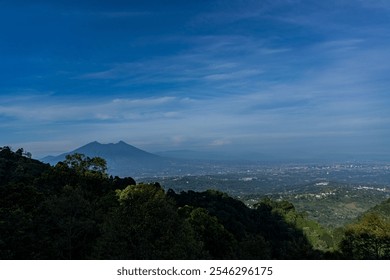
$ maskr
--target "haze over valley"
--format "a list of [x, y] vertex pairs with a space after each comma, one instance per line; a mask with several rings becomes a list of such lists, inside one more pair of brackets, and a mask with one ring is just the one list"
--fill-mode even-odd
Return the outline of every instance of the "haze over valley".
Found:
[[278, 200], [285, 199], [294, 203], [298, 210], [305, 212], [311, 217], [328, 226], [340, 226], [356, 218], [360, 214], [390, 197], [390, 164], [376, 161], [364, 162], [299, 162], [261, 161], [214, 160], [167, 157], [150, 153], [137, 148], [122, 141], [117, 143], [103, 144], [95, 141], [69, 152], [53, 157], [47, 157], [42, 160], [53, 165], [65, 160], [67, 155], [82, 154], [89, 157], [102, 157], [107, 161], [108, 173], [113, 176], [132, 177], [141, 182], [150, 183], [159, 182], [165, 190], [172, 189], [176, 191], [196, 191], [219, 190], [239, 199], [251, 206], [264, 197], [271, 197]]

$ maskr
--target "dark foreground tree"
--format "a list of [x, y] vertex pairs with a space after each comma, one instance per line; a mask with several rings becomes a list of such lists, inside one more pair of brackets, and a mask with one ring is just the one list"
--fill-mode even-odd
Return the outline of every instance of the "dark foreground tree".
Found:
[[130, 186], [123, 190], [118, 190], [117, 193], [119, 205], [106, 215], [106, 219], [102, 227], [102, 235], [99, 239], [96, 247], [95, 256], [98, 258], [109, 259], [195, 259], [200, 257], [201, 251], [201, 245], [194, 238], [194, 233], [188, 223], [178, 215], [177, 210], [173, 201], [167, 198], [164, 191], [159, 184], [141, 184]]

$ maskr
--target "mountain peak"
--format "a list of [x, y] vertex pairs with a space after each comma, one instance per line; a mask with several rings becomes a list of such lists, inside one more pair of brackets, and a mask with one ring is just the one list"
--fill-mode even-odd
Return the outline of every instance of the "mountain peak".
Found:
[[120, 142], [114, 143], [106, 143], [108, 144], [100, 143], [101, 142], [94, 140], [96, 141], [93, 141], [85, 145], [85, 146], [92, 145], [100, 145], [104, 146], [108, 145], [113, 146], [120, 145], [133, 146], [129, 144], [122, 140], [118, 141]]
[[112, 156], [119, 157], [125, 157], [138, 158], [151, 157], [155, 158], [160, 156], [158, 156], [150, 153], [140, 149], [125, 142], [121, 140], [117, 143], [113, 143], [103, 144], [96, 141], [90, 143], [77, 149], [72, 152], [82, 153], [89, 156], [112, 157]]
[[119, 142], [115, 143], [110, 143], [104, 144], [97, 141], [94, 141], [87, 144], [77, 149], [81, 149], [85, 147], [98, 147], [104, 149], [108, 147], [119, 147], [119, 146], [123, 148], [124, 147], [132, 147], [137, 148], [121, 140]]
[[91, 142], [83, 146], [94, 145], [103, 145], [97, 141], [92, 141], [94, 142]]
[[163, 157], [147, 152], [131, 145], [121, 140], [117, 143], [113, 143], [103, 144], [97, 141], [91, 142], [72, 151], [53, 157], [47, 157], [43, 159], [43, 161], [54, 165], [58, 162], [64, 160], [67, 155], [76, 153], [83, 154], [89, 157], [100, 157], [106, 160], [109, 168], [109, 172], [114, 175], [124, 175], [126, 176], [135, 174], [145, 170], [152, 169], [157, 166], [162, 167], [166, 162]]

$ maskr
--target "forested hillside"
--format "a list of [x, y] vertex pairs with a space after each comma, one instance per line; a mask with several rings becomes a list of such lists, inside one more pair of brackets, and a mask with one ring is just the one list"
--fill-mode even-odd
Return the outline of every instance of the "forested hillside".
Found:
[[346, 226], [344, 237], [340, 245], [340, 247], [343, 251], [346, 257], [357, 259], [390, 259], [390, 199], [389, 199], [372, 208], [362, 215], [354, 222]]
[[[381, 218], [363, 218], [355, 224], [339, 230], [340, 247], [332, 234], [316, 222], [309, 220], [305, 214], [299, 213], [291, 203], [264, 198], [251, 208], [226, 194], [215, 190], [200, 192], [189, 191], [178, 193], [172, 190], [166, 190], [158, 183], [148, 184], [136, 183], [131, 177], [123, 178], [108, 176], [105, 160], [97, 157], [90, 158], [80, 154], [68, 155], [65, 160], [53, 167], [30, 158], [29, 154], [21, 150], [14, 152], [8, 147], [0, 148], [0, 259], [284, 259], [367, 258], [390, 259], [389, 221]], [[360, 249], [364, 240], [372, 240], [374, 236], [376, 247], [368, 253]]]

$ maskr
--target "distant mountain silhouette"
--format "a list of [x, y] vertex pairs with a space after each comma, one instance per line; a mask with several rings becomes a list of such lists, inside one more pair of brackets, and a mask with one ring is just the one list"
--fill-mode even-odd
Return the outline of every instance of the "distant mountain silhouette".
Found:
[[122, 157], [138, 159], [152, 159], [157, 160], [161, 158], [161, 157], [148, 152], [147, 152], [121, 141], [115, 144], [109, 143], [111, 144], [102, 144], [96, 141], [88, 144], [79, 148], [71, 153], [83, 153], [89, 156], [97, 156], [105, 158], [120, 158]]
[[107, 161], [108, 173], [114, 176], [139, 178], [152, 177], [158, 177], [182, 175], [195, 175], [216, 174], [228, 170], [234, 166], [243, 166], [243, 162], [224, 161], [216, 157], [212, 160], [202, 158], [203, 154], [197, 157], [194, 151], [179, 151], [171, 153], [169, 152], [156, 154], [145, 151], [121, 141], [115, 144], [104, 144], [94, 141], [72, 151], [56, 156], [47, 156], [40, 161], [54, 165], [61, 161], [64, 161], [67, 155], [77, 153], [83, 154], [89, 157], [99, 157], [103, 158]]
[[102, 157], [107, 161], [108, 171], [111, 175], [115, 175], [123, 177], [130, 176], [138, 177], [156, 175], [156, 173], [163, 174], [164, 170], [168, 169], [177, 164], [173, 159], [166, 158], [147, 152], [121, 141], [115, 144], [112, 143], [108, 144], [102, 144], [96, 141], [94, 141], [72, 151], [56, 156], [49, 156], [42, 159], [42, 161], [54, 165], [59, 162], [65, 160], [66, 156], [70, 154], [79, 153], [91, 157]]

